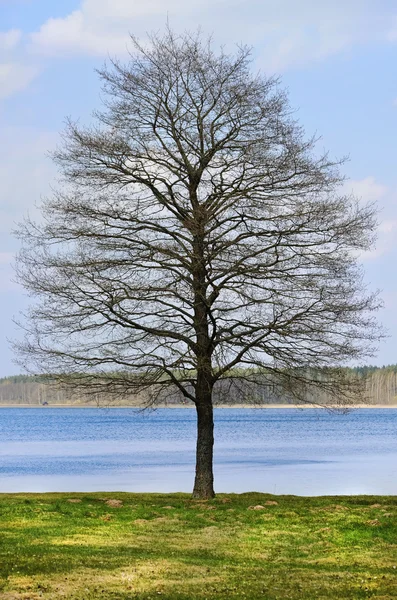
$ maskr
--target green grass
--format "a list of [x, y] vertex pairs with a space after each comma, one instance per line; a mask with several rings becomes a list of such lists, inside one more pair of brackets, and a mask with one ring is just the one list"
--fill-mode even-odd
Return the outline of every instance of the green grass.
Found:
[[[156, 598], [185, 600], [228, 599], [246, 598], [250, 600], [321, 599], [345, 600], [366, 598], [397, 599], [397, 498], [364, 496], [307, 498], [258, 494], [220, 495], [210, 501], [196, 501], [184, 494], [161, 495], [157, 494], [93, 493], [89, 494], [20, 494], [0, 495], [0, 598], [4, 600], [73, 599], [147, 600]], [[122, 506], [111, 506], [108, 499], [121, 501]]]

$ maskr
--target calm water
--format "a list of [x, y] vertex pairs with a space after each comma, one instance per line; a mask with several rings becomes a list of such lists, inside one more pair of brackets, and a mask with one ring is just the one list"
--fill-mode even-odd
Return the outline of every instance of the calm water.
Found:
[[[91, 491], [190, 491], [194, 482], [195, 411], [187, 409], [164, 409], [145, 413], [132, 409], [30, 409], [0, 408], [0, 492]], [[281, 494], [315, 495], [330, 494], [397, 494], [397, 409], [383, 410], [357, 410], [346, 415], [330, 414], [319, 410], [247, 409], [217, 409], [216, 414], [215, 480], [217, 492], [260, 491]]]

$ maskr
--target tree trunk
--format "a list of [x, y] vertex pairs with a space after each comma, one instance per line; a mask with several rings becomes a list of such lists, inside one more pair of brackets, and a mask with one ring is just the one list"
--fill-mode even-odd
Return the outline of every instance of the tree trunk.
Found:
[[195, 399], [197, 418], [196, 470], [193, 498], [208, 499], [214, 497], [213, 480], [213, 456], [214, 434], [213, 409], [212, 402], [213, 378], [211, 359], [212, 355], [211, 342], [209, 332], [209, 305], [207, 297], [208, 280], [207, 276], [205, 252], [205, 229], [207, 221], [206, 210], [200, 204], [197, 197], [197, 181], [192, 181], [190, 195], [194, 218], [192, 266], [194, 301], [194, 327], [196, 335], [196, 346], [197, 376], [195, 388]]
[[193, 494], [193, 498], [207, 499], [215, 497], [213, 486], [213, 455], [214, 433], [213, 409], [211, 396], [204, 402], [196, 403], [197, 419], [197, 436], [196, 459], [196, 470]]

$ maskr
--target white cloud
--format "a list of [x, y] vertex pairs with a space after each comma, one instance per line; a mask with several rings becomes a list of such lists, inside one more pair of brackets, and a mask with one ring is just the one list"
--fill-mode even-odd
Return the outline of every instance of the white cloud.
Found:
[[292, 67], [300, 67], [311, 63], [318, 62], [338, 53], [352, 44], [353, 38], [347, 34], [343, 35], [332, 32], [320, 34], [320, 31], [316, 36], [308, 37], [302, 29], [276, 41], [272, 46], [271, 53], [267, 53], [263, 56], [262, 63], [269, 71], [280, 72]]
[[12, 29], [5, 32], [0, 32], [0, 100], [8, 97], [26, 88], [36, 76], [39, 70], [21, 57], [20, 49], [23, 36], [22, 31], [18, 29]]
[[397, 291], [388, 291], [382, 293], [382, 298], [384, 302], [384, 308], [387, 310], [393, 310], [395, 322], [397, 322]]
[[348, 193], [352, 193], [364, 202], [376, 202], [384, 198], [388, 190], [387, 187], [377, 182], [373, 176], [369, 176], [361, 180], [349, 180], [345, 185], [345, 191]]
[[12, 245], [12, 240], [9, 236], [9, 232], [15, 227], [15, 223], [20, 221], [26, 211], [34, 211], [35, 203], [39, 202], [41, 196], [49, 191], [51, 183], [54, 179], [56, 171], [55, 167], [47, 157], [46, 153], [55, 147], [58, 135], [50, 133], [14, 128], [2, 129], [2, 143], [0, 147], [0, 239], [2, 243], [1, 252], [8, 251], [8, 248], [3, 244]]
[[147, 0], [143, 2], [128, 0], [83, 0], [79, 9], [62, 18], [47, 20], [38, 31], [30, 35], [34, 51], [48, 55], [58, 55], [85, 54], [99, 56], [110, 54], [122, 55], [126, 53], [130, 31], [139, 36], [157, 28], [162, 29], [167, 18], [175, 30], [194, 29], [200, 24], [206, 31], [215, 31], [215, 39], [221, 43], [240, 42], [252, 44], [263, 52], [260, 61], [266, 68], [277, 71], [322, 60], [368, 38], [375, 38], [381, 29], [384, 33], [388, 26], [387, 19], [378, 19], [375, 5], [369, 0], [351, 0], [343, 3], [343, 11], [338, 0], [332, 3], [315, 0], [250, 0], [192, 0], [188, 3], [184, 0]]
[[360, 261], [366, 263], [369, 261], [374, 261], [390, 253], [395, 247], [395, 231], [388, 232], [386, 233], [382, 232], [381, 227], [377, 230], [377, 237], [375, 245], [372, 249], [361, 253], [359, 256]]
[[361, 261], [372, 261], [388, 254], [397, 248], [397, 195], [396, 191], [380, 183], [372, 176], [369, 176], [360, 180], [349, 180], [344, 187], [344, 192], [348, 194], [353, 193], [358, 199], [364, 203], [377, 203], [379, 208], [379, 215], [378, 213], [379, 224], [377, 228], [377, 239], [374, 248], [368, 251], [361, 253], [359, 257]]
[[38, 69], [33, 66], [10, 62], [1, 64], [0, 65], [0, 100], [24, 89], [31, 83], [38, 73]]
[[397, 230], [397, 219], [388, 219], [383, 221], [382, 221], [378, 228], [379, 232], [385, 233], [388, 234], [392, 233]]
[[385, 219], [380, 222], [377, 232], [377, 240], [375, 248], [372, 252], [367, 252], [365, 258], [372, 259], [389, 254], [397, 248], [397, 219]]
[[374, 248], [360, 254], [360, 260], [365, 262], [369, 261], [373, 261], [391, 253], [397, 248], [397, 195], [396, 190], [392, 190], [376, 181], [374, 177], [368, 177], [362, 180], [350, 181], [345, 188], [347, 193], [353, 192], [356, 196], [364, 202], [373, 202], [378, 203], [379, 209], [379, 224], [377, 230], [377, 239]]
[[[0, 148], [0, 295], [20, 289], [13, 281], [15, 275], [12, 266], [19, 244], [12, 232], [25, 214], [37, 215], [35, 206], [40, 202], [41, 196], [50, 192], [50, 185], [54, 180], [56, 173], [55, 167], [47, 157], [45, 153], [54, 148], [59, 136], [49, 132], [42, 132], [25, 128], [5, 127], [1, 132], [2, 142]], [[15, 305], [8, 307], [9, 320], [15, 312]]]
[[0, 32], [0, 51], [8, 51], [14, 49], [20, 42], [22, 38], [22, 31], [15, 29], [13, 29], [6, 32]]
[[50, 19], [43, 24], [39, 31], [31, 35], [34, 50], [40, 53], [52, 55], [63, 55], [84, 54], [102, 56], [109, 54], [126, 54], [129, 41], [129, 33], [136, 30], [135, 19], [149, 18], [155, 15], [163, 15], [165, 21], [168, 11], [174, 9], [187, 13], [193, 9], [195, 5], [208, 5], [209, 0], [193, 0], [188, 4], [179, 0], [169, 0], [166, 7], [161, 0], [147, 0], [143, 2], [131, 2], [131, 0], [114, 0], [110, 3], [106, 0], [83, 0], [80, 10], [76, 10], [64, 18]]
[[266, 68], [272, 71], [281, 71], [293, 67], [300, 67], [323, 60], [348, 48], [364, 39], [372, 36], [374, 32], [369, 27], [367, 21], [371, 10], [364, 1], [361, 10], [357, 10], [357, 0], [350, 0], [341, 11], [337, 2], [320, 2], [313, 0], [304, 0], [300, 2], [294, 2], [290, 0], [280, 0], [276, 3], [268, 0], [268, 8], [263, 11], [261, 22], [262, 33], [262, 41], [264, 49], [262, 63]]
[[168, 0], [166, 4], [161, 0], [147, 0], [143, 2], [127, 0], [113, 0], [110, 4], [109, 0], [83, 0], [80, 9], [74, 11], [63, 18], [51, 18], [46, 21], [37, 32], [31, 33], [31, 39], [34, 51], [47, 55], [59, 55], [66, 56], [84, 54], [96, 56], [119, 55], [127, 55], [130, 38], [130, 32], [143, 34], [157, 27], [152, 18], [159, 17], [162, 28], [169, 16], [173, 20], [184, 21], [182, 28], [189, 27], [196, 28], [200, 21], [192, 17], [198, 9], [205, 20], [205, 11], [214, 5], [223, 5], [227, 0], [192, 0], [188, 3], [183, 0]]
[[114, 0], [110, 3], [105, 0], [83, 0], [83, 10], [90, 18], [118, 20], [125, 19], [131, 19], [136, 17], [153, 15], [166, 12], [173, 10], [179, 10], [184, 8], [190, 10], [196, 6], [204, 7], [208, 4], [208, 0], [190, 0], [189, 4], [182, 0], [168, 0], [165, 6], [164, 0], [147, 0], [143, 2], [127, 0]]
[[33, 33], [31, 37], [34, 49], [40, 53], [54, 55], [71, 55], [76, 54], [105, 55], [108, 53], [124, 53], [126, 49], [129, 37], [127, 33], [123, 35], [119, 35], [103, 28], [102, 24], [91, 23], [90, 20], [83, 11], [78, 10], [72, 13], [64, 19], [50, 19], [45, 23], [37, 33]]

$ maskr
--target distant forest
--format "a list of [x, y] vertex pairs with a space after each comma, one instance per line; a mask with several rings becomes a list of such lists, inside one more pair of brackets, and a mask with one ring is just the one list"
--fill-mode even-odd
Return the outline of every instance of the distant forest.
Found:
[[[88, 397], [80, 396], [60, 387], [46, 383], [42, 378], [24, 375], [18, 375], [0, 379], [0, 405], [29, 405], [33, 406], [48, 405], [95, 405], [100, 401], [92, 396]], [[373, 404], [397, 406], [397, 364], [382, 367], [364, 366], [351, 369], [352, 373], [366, 378], [366, 392], [367, 400]], [[268, 404], [283, 402], [283, 397], [275, 396], [266, 385], [255, 399], [261, 403]], [[124, 398], [119, 401], [108, 401], [113, 405], [127, 405], [136, 406], [142, 404], [145, 399], [142, 395], [136, 396]], [[231, 404], [241, 402], [241, 388], [245, 384], [240, 384], [240, 393], [235, 393], [232, 388], [227, 392], [226, 403]], [[181, 402], [181, 397], [177, 396], [167, 398], [168, 404], [177, 404]], [[106, 398], [101, 398], [100, 403], [106, 402]]]

